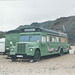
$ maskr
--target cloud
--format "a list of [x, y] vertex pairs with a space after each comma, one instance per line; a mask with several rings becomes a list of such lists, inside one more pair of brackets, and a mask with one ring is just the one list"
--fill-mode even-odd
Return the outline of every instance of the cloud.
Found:
[[53, 20], [62, 16], [63, 17], [73, 15], [75, 14], [75, 1], [73, 0], [68, 0], [70, 1], [66, 0], [61, 0], [63, 1], [59, 0], [21, 0], [23, 1], [18, 0], [14, 1], [15, 0], [11, 1], [13, 0], [9, 1], [9, 0], [7, 1], [0, 1], [0, 30], [6, 31], [11, 30], [21, 25], [30, 24], [33, 22], [41, 22], [49, 20]]

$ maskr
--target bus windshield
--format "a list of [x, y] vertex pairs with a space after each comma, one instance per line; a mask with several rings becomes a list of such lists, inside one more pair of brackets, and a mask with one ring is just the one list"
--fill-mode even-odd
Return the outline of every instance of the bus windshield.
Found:
[[22, 35], [21, 37], [20, 35], [20, 40], [21, 42], [26, 41], [40, 41], [40, 35]]

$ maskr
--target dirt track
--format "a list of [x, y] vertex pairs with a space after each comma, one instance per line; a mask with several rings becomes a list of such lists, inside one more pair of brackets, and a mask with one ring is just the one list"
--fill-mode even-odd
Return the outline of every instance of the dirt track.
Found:
[[61, 57], [57, 55], [53, 56], [46, 57], [44, 58], [45, 57], [41, 58], [41, 59], [39, 63], [38, 62], [34, 63], [30, 63], [29, 60], [26, 60], [22, 61], [20, 60], [19, 62], [19, 60], [16, 62], [12, 62], [11, 59], [6, 59], [7, 56], [5, 55], [0, 55], [0, 75], [34, 75], [32, 74], [37, 75], [60, 75], [58, 74], [63, 75], [75, 75], [75, 55], [66, 54], [66, 55], [61, 56]]

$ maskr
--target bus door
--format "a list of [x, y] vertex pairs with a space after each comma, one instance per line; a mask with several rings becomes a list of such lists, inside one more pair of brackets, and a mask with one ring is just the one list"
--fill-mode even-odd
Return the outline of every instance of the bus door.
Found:
[[46, 35], [42, 35], [42, 42], [41, 46], [43, 55], [46, 55], [47, 50], [46, 52], [47, 49], [47, 46]]
[[53, 53], [50, 51], [52, 51], [54, 47], [54, 43], [52, 41], [52, 36], [51, 35], [47, 35], [47, 50], [48, 54]]

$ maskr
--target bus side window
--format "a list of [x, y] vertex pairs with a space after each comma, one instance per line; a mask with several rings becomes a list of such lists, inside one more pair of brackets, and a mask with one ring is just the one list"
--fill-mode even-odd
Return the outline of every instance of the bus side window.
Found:
[[57, 38], [57, 42], [60, 42], [60, 40], [58, 36]]
[[47, 35], [47, 42], [49, 42], [50, 38], [49, 37], [51, 36]]
[[52, 37], [51, 35], [49, 41], [52, 41]]
[[54, 42], [57, 42], [57, 38], [55, 36], [54, 38]]
[[42, 36], [42, 42], [46, 42], [46, 36]]
[[53, 36], [52, 38], [52, 42], [59, 42], [59, 37], [57, 37]]
[[52, 40], [52, 36], [51, 35], [47, 35], [47, 42], [53, 41]]
[[55, 43], [56, 42], [59, 42], [59, 37], [55, 37], [56, 39]]
[[66, 42], [66, 38], [61, 37], [61, 42]]
[[59, 42], [61, 42], [61, 38], [59, 36]]
[[53, 43], [55, 39], [53, 38], [55, 37], [52, 37], [52, 41]]

